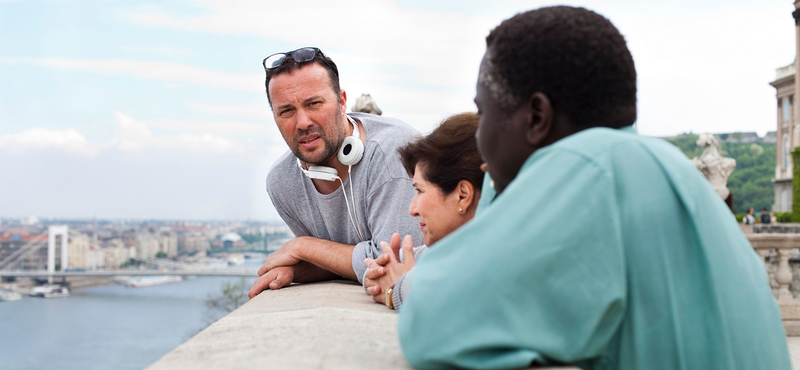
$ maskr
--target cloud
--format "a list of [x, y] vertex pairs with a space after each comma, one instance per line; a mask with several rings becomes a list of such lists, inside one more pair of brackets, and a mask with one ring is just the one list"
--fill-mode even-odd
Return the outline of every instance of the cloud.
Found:
[[[139, 152], [150, 148], [188, 151], [198, 153], [233, 154], [244, 154], [244, 147], [226, 138], [209, 133], [195, 134], [183, 133], [176, 136], [165, 136], [155, 137], [147, 124], [121, 112], [115, 111], [114, 116], [119, 126], [118, 147], [121, 151]], [[217, 127], [220, 123], [201, 123], [195, 126], [188, 121], [177, 121], [161, 120], [159, 124], [163, 126], [176, 128], [197, 127], [203, 125], [207, 127]], [[239, 126], [252, 130], [252, 128], [246, 124]]]
[[223, 115], [237, 117], [251, 118], [263, 120], [268, 120], [273, 123], [272, 112], [265, 96], [262, 103], [242, 104], [203, 104], [191, 103], [187, 105], [190, 108], [206, 113], [218, 115]]
[[209, 121], [187, 120], [160, 119], [143, 122], [149, 127], [160, 128], [171, 130], [221, 134], [225, 135], [236, 134], [249, 134], [253, 135], [274, 134], [278, 133], [277, 128], [273, 125], [269, 125], [265, 123], [230, 121]]
[[14, 152], [22, 152], [29, 149], [58, 149], [71, 154], [77, 154], [85, 156], [95, 156], [102, 146], [90, 143], [84, 136], [74, 129], [57, 130], [42, 128], [31, 128], [15, 134], [11, 134], [0, 136], [0, 148], [4, 148]]
[[184, 82], [219, 88], [246, 91], [263, 91], [263, 77], [259, 74], [237, 74], [224, 72], [182, 64], [172, 63], [115, 59], [94, 60], [84, 59], [50, 58], [0, 58], [0, 64], [31, 64], [51, 68], [74, 70], [81, 70], [105, 74], [116, 74], [127, 75], [139, 78]]
[[156, 140], [155, 145], [161, 147], [173, 149], [189, 150], [195, 152], [209, 152], [219, 154], [229, 154], [227, 153], [243, 154], [244, 149], [230, 140], [217, 136], [209, 134], [202, 134], [198, 135], [188, 134], [181, 134], [176, 137], [160, 138]]
[[[209, 0], [195, 0], [201, 11], [188, 15], [152, 8], [127, 16], [132, 22], [147, 26], [221, 35], [250, 35], [294, 46], [307, 46], [311, 39], [339, 64], [343, 86], [354, 99], [361, 91], [372, 93], [387, 115], [408, 112], [422, 119], [455, 111], [474, 109], [470, 103], [480, 58], [484, 50], [484, 40], [490, 29], [515, 12], [544, 5], [544, 1], [508, 0], [492, 5], [488, 12], [477, 7], [461, 6], [475, 10], [473, 14], [406, 8], [390, 0], [354, 1], [345, 8], [338, 3], [321, 0], [308, 1], [299, 6], [291, 2], [262, 2], [254, 0], [234, 0], [221, 3]], [[787, 18], [793, 7], [789, 3], [767, 2], [729, 2], [724, 4], [679, 0], [680, 7], [637, 1], [594, 2], [589, 7], [610, 18], [627, 39], [639, 73], [639, 121], [641, 132], [651, 135], [671, 135], [690, 130], [719, 132], [775, 130], [774, 89], [766, 84], [774, 78], [774, 69], [791, 62], [794, 52], [794, 24]], [[431, 110], [412, 107], [414, 102], [429, 106], [440, 100], [423, 97], [442, 96], [447, 103]], [[405, 90], [408, 94], [394, 94], [386, 87]], [[453, 103], [453, 95], [469, 101]], [[298, 27], [298, 18], [308, 27]], [[388, 94], [377, 94], [383, 88]]]
[[145, 47], [123, 46], [119, 50], [130, 53], [174, 57], [189, 57], [193, 56], [193, 52], [189, 48], [166, 46], [151, 46]]
[[119, 131], [117, 141], [118, 139], [117, 147], [123, 151], [141, 151], [154, 140], [152, 132], [147, 126], [132, 117], [116, 110], [113, 114], [117, 122]]
[[[235, 0], [222, 3], [213, 1], [194, 1], [208, 11], [196, 16], [172, 15], [158, 8], [140, 11], [127, 16], [130, 21], [142, 25], [229, 35], [252, 35], [303, 47], [312, 39], [316, 45], [324, 45], [326, 53], [339, 63], [350, 64], [357, 70], [363, 68], [402, 74], [404, 80], [411, 80], [433, 86], [472, 85], [484, 47], [484, 38], [490, 29], [502, 19], [502, 15], [484, 15], [470, 16], [454, 12], [422, 10], [403, 8], [388, 0], [363, 0], [351, 2], [345, 9], [339, 3], [321, 0], [306, 1], [301, 7], [292, 2], [265, 2], [249, 0]], [[302, 19], [302, 25], [298, 26], [298, 19]]]
[[[91, 157], [112, 149], [124, 152], [141, 152], [151, 150], [182, 151], [197, 154], [229, 154], [240, 156], [247, 154], [258, 156], [276, 146], [276, 150], [285, 149], [285, 145], [278, 130], [274, 125], [249, 122], [225, 121], [201, 121], [161, 119], [149, 121], [142, 121], [120, 111], [114, 111], [113, 115], [117, 128], [114, 137], [104, 142], [90, 142], [78, 131], [72, 128], [61, 130], [42, 128], [33, 128], [17, 133], [0, 136], [0, 148], [12, 152], [19, 153], [31, 150], [56, 149], [68, 153]], [[151, 128], [156, 128], [179, 131], [172, 135], [155, 135]], [[243, 135], [247, 137], [240, 140], [232, 140], [224, 135]]]

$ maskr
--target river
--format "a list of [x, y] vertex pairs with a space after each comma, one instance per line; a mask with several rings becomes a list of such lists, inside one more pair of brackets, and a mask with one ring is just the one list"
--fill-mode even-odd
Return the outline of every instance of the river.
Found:
[[[90, 369], [143, 369], [225, 314], [210, 311], [205, 304], [207, 297], [220, 294], [225, 283], [237, 283], [242, 278], [230, 277], [198, 277], [177, 283], [141, 288], [131, 288], [121, 285], [99, 286], [75, 289], [69, 297], [48, 299], [25, 297], [20, 301], [0, 302], [0, 369], [42, 369], [51, 368], [67, 370]], [[245, 283], [248, 289], [255, 278], [246, 278]]]

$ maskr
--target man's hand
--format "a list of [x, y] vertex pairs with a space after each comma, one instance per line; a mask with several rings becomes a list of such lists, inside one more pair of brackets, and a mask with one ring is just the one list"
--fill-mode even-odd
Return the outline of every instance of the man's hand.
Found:
[[266, 289], [276, 290], [288, 285], [293, 281], [295, 273], [295, 266], [281, 266], [270, 270], [256, 279], [247, 296], [251, 299]]
[[371, 295], [375, 301], [385, 304], [385, 292], [396, 283], [400, 276], [411, 270], [415, 264], [415, 260], [413, 248], [413, 240], [410, 236], [406, 236], [402, 242], [402, 247], [404, 260], [401, 264], [399, 257], [399, 252], [401, 248], [399, 234], [393, 234], [391, 245], [385, 242], [381, 242], [381, 247], [384, 253], [375, 260], [368, 259], [364, 261], [368, 266], [365, 282], [367, 289], [367, 293]]
[[302, 250], [302, 244], [305, 237], [297, 237], [292, 239], [282, 246], [281, 248], [269, 255], [264, 264], [258, 269], [258, 275], [261, 276], [275, 268], [281, 266], [294, 266], [304, 260], [300, 257], [300, 253]]
[[288, 285], [293, 282], [304, 283], [335, 279], [341, 277], [357, 281], [351, 265], [351, 258], [353, 251], [353, 246], [306, 236], [302, 236], [292, 239], [279, 249], [268, 256], [264, 263], [258, 270], [259, 277], [254, 283], [249, 295], [250, 299], [266, 289], [279, 289]]

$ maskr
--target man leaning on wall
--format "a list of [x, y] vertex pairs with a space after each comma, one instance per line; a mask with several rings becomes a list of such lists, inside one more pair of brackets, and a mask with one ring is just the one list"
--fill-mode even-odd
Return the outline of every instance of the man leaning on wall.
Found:
[[363, 262], [366, 257], [375, 258], [381, 254], [380, 241], [389, 241], [393, 232], [411, 235], [416, 243], [421, 243], [422, 237], [416, 221], [405, 211], [414, 194], [414, 189], [399, 160], [397, 149], [418, 135], [414, 129], [399, 120], [363, 113], [346, 113], [347, 94], [340, 88], [338, 69], [335, 63], [318, 48], [309, 47], [268, 56], [263, 62], [266, 73], [265, 88], [275, 121], [289, 149], [274, 165], [267, 178], [267, 190], [278, 213], [296, 236], [266, 259], [249, 294], [250, 299], [266, 289], [279, 289], [293, 282], [312, 282], [342, 277], [362, 282], [366, 267]]

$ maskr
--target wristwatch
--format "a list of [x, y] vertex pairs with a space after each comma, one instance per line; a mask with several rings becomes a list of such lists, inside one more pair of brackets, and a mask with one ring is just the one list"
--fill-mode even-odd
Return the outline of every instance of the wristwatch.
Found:
[[394, 285], [392, 285], [386, 292], [385, 299], [385, 303], [388, 308], [393, 309], [394, 309], [393, 300], [393, 291]]

